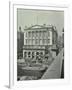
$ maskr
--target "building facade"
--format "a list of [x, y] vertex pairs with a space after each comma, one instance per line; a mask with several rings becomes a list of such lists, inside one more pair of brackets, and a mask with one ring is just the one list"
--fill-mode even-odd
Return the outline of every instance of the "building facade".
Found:
[[24, 29], [24, 42], [23, 53], [23, 57], [27, 62], [27, 60], [30, 61], [35, 61], [36, 63], [41, 62], [44, 60], [44, 56], [45, 56], [47, 50], [46, 49], [52, 46], [56, 43], [57, 39], [56, 41], [57, 37], [57, 35], [56, 28], [54, 26], [50, 25], [49, 26], [43, 25], [35, 25]]
[[17, 31], [17, 58], [20, 59], [18, 58], [23, 58], [23, 52], [24, 40], [24, 34], [21, 30], [21, 27], [19, 27], [19, 31]]

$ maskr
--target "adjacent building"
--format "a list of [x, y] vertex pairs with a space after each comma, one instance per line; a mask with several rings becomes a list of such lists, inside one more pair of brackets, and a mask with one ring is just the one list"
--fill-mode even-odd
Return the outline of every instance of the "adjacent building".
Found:
[[23, 33], [20, 26], [19, 29], [17, 32], [17, 58], [20, 59], [18, 58], [23, 58], [23, 52], [24, 40], [24, 31]]

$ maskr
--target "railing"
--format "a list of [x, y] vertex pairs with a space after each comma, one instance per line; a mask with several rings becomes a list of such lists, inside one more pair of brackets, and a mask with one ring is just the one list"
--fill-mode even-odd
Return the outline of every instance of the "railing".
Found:
[[56, 55], [56, 57], [52, 63], [49, 67], [44, 74], [41, 79], [54, 79], [55, 78], [56, 79], [61, 77], [62, 64], [62, 62], [64, 58], [63, 53], [64, 55], [64, 49], [62, 49], [58, 55], [57, 57]]

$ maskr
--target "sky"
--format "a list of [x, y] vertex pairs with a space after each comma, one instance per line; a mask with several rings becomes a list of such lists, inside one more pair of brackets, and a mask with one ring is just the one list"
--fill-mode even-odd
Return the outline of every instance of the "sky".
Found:
[[36, 24], [43, 25], [43, 24], [50, 25], [50, 24], [56, 26], [57, 31], [60, 36], [62, 34], [62, 30], [64, 27], [64, 12], [63, 11], [59, 11], [47, 10], [36, 10], [22, 9], [18, 8], [17, 11], [17, 27], [18, 29], [16, 30], [19, 30], [19, 26], [21, 26], [21, 30], [23, 31], [25, 27], [25, 26], [29, 27]]

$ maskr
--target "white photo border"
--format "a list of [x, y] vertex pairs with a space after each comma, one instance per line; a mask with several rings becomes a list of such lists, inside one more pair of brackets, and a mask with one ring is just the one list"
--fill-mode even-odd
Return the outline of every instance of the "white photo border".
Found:
[[[9, 34], [10, 40], [9, 39], [10, 47], [10, 58], [9, 56], [10, 61], [9, 66], [10, 68], [9, 73], [10, 75], [9, 80], [10, 88], [15, 87], [33, 87], [40, 86], [38, 87], [46, 86], [50, 85], [48, 86], [56, 85], [69, 84], [70, 80], [70, 58], [69, 60], [70, 56], [70, 50], [69, 52], [70, 48], [70, 40], [69, 42], [70, 38], [70, 24], [69, 9], [69, 5], [62, 5], [58, 4], [57, 6], [57, 4], [55, 5], [51, 4], [53, 5], [50, 4], [46, 5], [31, 5], [27, 4], [29, 5], [24, 5], [23, 1], [22, 3], [18, 2], [20, 3], [15, 2], [14, 4], [14, 2], [10, 2], [9, 5], [10, 11], [9, 9], [10, 14], [10, 18], [9, 16], [10, 22], [9, 28], [10, 30]], [[64, 35], [65, 33], [64, 38], [64, 42], [65, 40], [64, 45], [65, 45], [64, 48], [65, 57], [64, 55], [65, 62], [64, 64], [65, 72], [64, 71], [65, 76], [64, 79], [57, 79], [43, 80], [39, 80], [23, 81], [17, 81], [17, 8], [32, 9], [48, 10], [53, 10], [64, 11]]]

